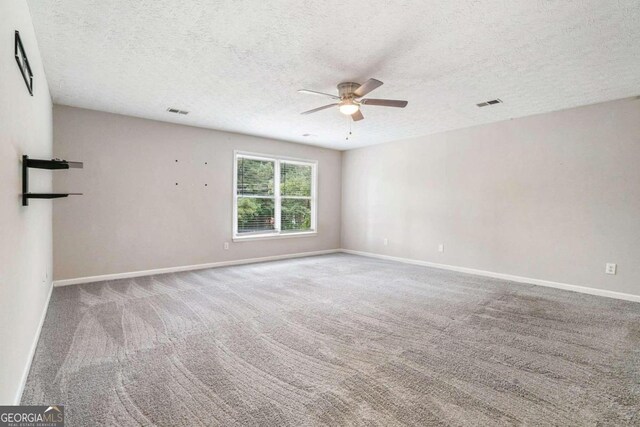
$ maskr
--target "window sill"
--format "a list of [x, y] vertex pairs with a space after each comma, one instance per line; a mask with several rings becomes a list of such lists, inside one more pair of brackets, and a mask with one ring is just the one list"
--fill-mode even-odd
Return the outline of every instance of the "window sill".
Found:
[[280, 239], [302, 237], [312, 237], [317, 236], [317, 231], [307, 231], [303, 232], [296, 232], [276, 234], [262, 234], [242, 236], [234, 236], [232, 240], [235, 242], [262, 240]]

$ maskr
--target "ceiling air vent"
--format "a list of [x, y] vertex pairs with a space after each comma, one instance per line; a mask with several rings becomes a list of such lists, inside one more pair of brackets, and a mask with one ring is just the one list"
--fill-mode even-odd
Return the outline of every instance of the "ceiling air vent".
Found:
[[189, 114], [189, 112], [184, 110], [180, 110], [175, 108], [170, 108], [172, 107], [168, 108], [167, 109], [168, 112], [178, 114], [185, 115]]
[[493, 100], [492, 100], [476, 104], [478, 107], [482, 107], [498, 104], [503, 102], [499, 99], [495, 99]]

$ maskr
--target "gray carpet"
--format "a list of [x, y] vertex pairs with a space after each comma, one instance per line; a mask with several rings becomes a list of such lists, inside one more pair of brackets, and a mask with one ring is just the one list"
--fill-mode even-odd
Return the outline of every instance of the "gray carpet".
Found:
[[412, 425], [488, 426], [493, 425], [640, 425], [640, 304], [342, 254], [332, 255], [65, 287], [55, 289], [22, 401], [23, 405], [64, 403], [68, 426], [123, 425], [199, 426]]

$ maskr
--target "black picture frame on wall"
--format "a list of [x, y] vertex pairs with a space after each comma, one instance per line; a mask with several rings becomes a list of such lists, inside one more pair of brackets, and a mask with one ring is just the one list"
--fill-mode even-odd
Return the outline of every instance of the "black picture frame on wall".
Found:
[[20, 35], [18, 29], [15, 32], [15, 45], [14, 49], [15, 53], [15, 58], [25, 83], [29, 92], [32, 97], [33, 95], [33, 74], [25, 51], [21, 40]]

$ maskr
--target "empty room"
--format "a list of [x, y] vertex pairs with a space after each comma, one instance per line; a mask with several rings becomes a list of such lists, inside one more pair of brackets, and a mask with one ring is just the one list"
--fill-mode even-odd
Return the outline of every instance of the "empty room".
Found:
[[569, 0], [353, 1], [0, 0], [0, 427], [149, 426], [640, 426], [640, 1]]

